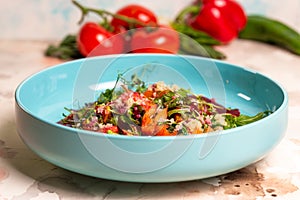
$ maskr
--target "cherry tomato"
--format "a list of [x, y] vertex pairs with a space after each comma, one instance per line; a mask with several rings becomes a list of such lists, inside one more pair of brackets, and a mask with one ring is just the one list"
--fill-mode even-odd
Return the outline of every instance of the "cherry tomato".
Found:
[[113, 126], [109, 127], [105, 127], [100, 130], [100, 131], [104, 133], [108, 133], [110, 131], [113, 133], [118, 133], [119, 131], [118, 127], [116, 126]]
[[[152, 26], [156, 26], [157, 22], [157, 18], [153, 12], [146, 8], [142, 6], [134, 4], [130, 4], [120, 9], [116, 12], [117, 15], [121, 15], [127, 17], [132, 18], [146, 25], [146, 24]], [[132, 26], [127, 22], [117, 18], [113, 18], [111, 22], [111, 25], [114, 27], [115, 31], [113, 32], [120, 32], [124, 29], [127, 30], [133, 28], [138, 28], [143, 26], [137, 24]]]
[[112, 54], [118, 54], [123, 52], [124, 46], [124, 42], [121, 36], [119, 35], [114, 35], [113, 33], [109, 32], [101, 26], [96, 23], [92, 22], [86, 22], [81, 28], [77, 36], [77, 42], [78, 48], [82, 55], [86, 57], [89, 56], [94, 56]]
[[132, 36], [130, 43], [131, 52], [136, 53], [174, 53], [174, 54], [178, 52], [180, 41], [178, 32], [170, 28], [162, 27], [157, 28], [153, 26], [149, 32], [150, 27], [146, 27], [144, 28], [140, 28], [136, 29]]

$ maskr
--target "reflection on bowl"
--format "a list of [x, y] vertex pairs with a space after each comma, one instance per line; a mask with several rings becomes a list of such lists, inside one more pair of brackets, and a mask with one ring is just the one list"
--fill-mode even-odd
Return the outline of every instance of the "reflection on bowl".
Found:
[[[16, 120], [19, 134], [25, 144], [37, 154], [46, 160], [56, 165], [69, 170], [91, 176], [114, 180], [138, 182], [167, 182], [193, 180], [219, 175], [239, 169], [259, 160], [268, 154], [283, 137], [287, 124], [287, 95], [283, 88], [274, 81], [259, 73], [221, 61], [192, 56], [186, 56], [155, 54], [134, 54], [130, 55], [113, 55], [82, 59], [61, 64], [49, 68], [31, 76], [21, 83], [16, 90], [15, 98], [16, 102]], [[112, 135], [92, 132], [66, 127], [55, 123], [61, 119], [64, 112], [64, 107], [74, 108], [82, 106], [86, 103], [94, 101], [102, 90], [112, 86], [119, 72], [124, 72], [124, 77], [129, 77], [133, 74], [137, 74], [146, 82], [164, 81], [168, 84], [176, 84], [184, 88], [190, 88], [193, 92], [214, 98], [221, 104], [227, 107], [239, 108], [242, 113], [252, 115], [267, 110], [273, 110], [272, 114], [261, 120], [238, 128], [205, 134], [184, 136], [168, 136], [164, 137]]]

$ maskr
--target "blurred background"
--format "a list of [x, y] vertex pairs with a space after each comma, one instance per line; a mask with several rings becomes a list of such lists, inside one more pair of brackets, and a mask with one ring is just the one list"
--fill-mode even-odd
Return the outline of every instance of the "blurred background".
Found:
[[[79, 27], [78, 22], [80, 15], [79, 9], [72, 4], [71, 0], [17, 0], [7, 1], [1, 0], [0, 5], [0, 40], [20, 39], [21, 40], [58, 40], [67, 34], [72, 33], [76, 33]], [[271, 1], [269, 0], [237, 0], [244, 8], [248, 14], [262, 14], [281, 21], [287, 24], [300, 32], [300, 0]], [[104, 9], [114, 12], [119, 8], [130, 3], [136, 3], [141, 4], [147, 7], [151, 10], [158, 16], [160, 21], [165, 22], [173, 20], [178, 12], [186, 5], [192, 2], [192, 0], [151, 0], [136, 1], [130, 0], [77, 0], [82, 4], [86, 6]], [[89, 19], [94, 20], [98, 20], [97, 16], [89, 15]]]

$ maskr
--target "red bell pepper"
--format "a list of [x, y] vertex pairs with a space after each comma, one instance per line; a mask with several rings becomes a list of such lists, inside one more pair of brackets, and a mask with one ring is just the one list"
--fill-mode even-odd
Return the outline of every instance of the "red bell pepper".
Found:
[[234, 0], [198, 0], [192, 7], [198, 6], [198, 11], [194, 9], [194, 12], [190, 14], [187, 20], [188, 25], [189, 25], [195, 29], [205, 32], [223, 43], [227, 43], [234, 39], [238, 36], [239, 31], [241, 31], [245, 26], [247, 22], [247, 17], [241, 5]]

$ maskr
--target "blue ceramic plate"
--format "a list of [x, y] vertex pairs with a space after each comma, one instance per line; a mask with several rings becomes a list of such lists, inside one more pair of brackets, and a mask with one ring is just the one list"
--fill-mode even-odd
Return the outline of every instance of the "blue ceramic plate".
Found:
[[[51, 67], [31, 76], [21, 83], [16, 90], [15, 96], [16, 104], [16, 120], [19, 134], [28, 147], [41, 157], [58, 166], [79, 173], [96, 177], [114, 180], [137, 182], [167, 182], [191, 180], [205, 178], [230, 172], [244, 167], [263, 158], [277, 145], [284, 135], [287, 124], [287, 94], [280, 85], [262, 74], [224, 62], [199, 57], [155, 54], [128, 54], [97, 57], [78, 60]], [[95, 100], [101, 91], [113, 86], [118, 73], [122, 73], [128, 78], [135, 73], [147, 82], [163, 81], [169, 84], [175, 84], [211, 98], [215, 98], [219, 103], [227, 107], [238, 108], [243, 114], [252, 115], [265, 110], [273, 110], [272, 114], [261, 120], [244, 126], [228, 130], [199, 135], [159, 137], [110, 135], [68, 128], [56, 123], [62, 118], [62, 113], [66, 113], [64, 107], [77, 108]]]

